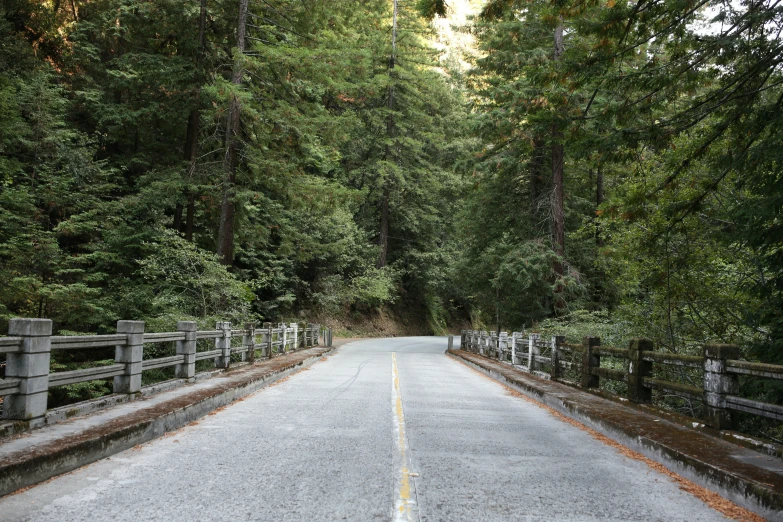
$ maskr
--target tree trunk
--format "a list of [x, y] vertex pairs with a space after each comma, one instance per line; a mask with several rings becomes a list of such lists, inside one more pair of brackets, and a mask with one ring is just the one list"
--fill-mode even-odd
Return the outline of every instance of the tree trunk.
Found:
[[173, 221], [173, 229], [178, 232], [182, 232], [182, 224], [183, 206], [181, 203], [177, 203], [175, 207], [175, 211]]
[[[555, 278], [560, 279], [564, 275], [565, 237], [564, 210], [564, 157], [563, 134], [559, 122], [554, 121], [552, 135], [552, 171], [553, 191], [551, 207], [552, 219], [552, 238], [554, 250], [558, 257], [553, 266]], [[554, 60], [559, 61], [563, 53], [563, 24], [562, 16], [554, 34]], [[555, 291], [558, 295], [555, 300], [556, 311], [560, 311], [566, 306], [560, 295], [562, 291], [562, 286], [558, 284]]]
[[194, 213], [195, 207], [195, 196], [192, 192], [188, 196], [188, 200], [186, 217], [185, 226], [185, 240], [192, 242], [193, 240]]
[[[184, 150], [184, 158], [189, 164], [188, 171], [192, 177], [198, 150], [198, 139], [200, 131], [200, 106], [197, 99], [197, 105], [189, 114]], [[185, 195], [187, 201], [185, 225], [183, 231], [182, 217], [183, 209], [182, 204], [177, 204], [175, 211], [175, 229], [180, 232], [184, 231], [186, 240], [192, 241], [193, 224], [195, 205], [195, 197], [190, 188], [185, 188]], [[199, 29], [198, 35], [199, 47], [196, 58], [196, 76], [195, 80], [199, 85], [195, 94], [198, 99], [200, 95], [201, 67], [205, 50], [206, 0], [200, 0]]]
[[[234, 95], [229, 109], [225, 140], [226, 148], [223, 164], [224, 173], [222, 203], [221, 204], [217, 254], [224, 265], [233, 265], [235, 203], [234, 203], [236, 172], [238, 163], [240, 120], [241, 105], [238, 98]], [[245, 50], [245, 36], [248, 5], [249, 0], [239, 0], [239, 11], [237, 31], [237, 50], [241, 55]], [[237, 55], [232, 76], [232, 83], [237, 86], [241, 86], [243, 73], [240, 63], [240, 59]]]
[[[558, 142], [562, 139], [562, 133], [555, 124], [553, 134], [553, 138], [558, 141], [553, 144], [552, 156], [553, 182], [553, 192], [551, 209], [552, 213], [552, 234], [554, 250], [562, 259], [565, 251], [564, 227], [564, 205], [563, 172], [564, 150], [563, 144]], [[555, 272], [558, 277], [563, 275], [563, 266], [561, 262], [556, 262]]]
[[[603, 185], [604, 179], [603, 172], [600, 165], [597, 167], [596, 184], [596, 209], [601, 206], [604, 200], [604, 190]], [[595, 232], [596, 243], [598, 247], [604, 247], [604, 241], [601, 234], [598, 220], [596, 215]]]
[[381, 247], [377, 267], [382, 268], [387, 265], [388, 243], [389, 217], [389, 191], [387, 187], [384, 187], [381, 206], [381, 217], [380, 236], [379, 243]]
[[[200, 107], [196, 106], [190, 113], [188, 123], [184, 151], [184, 158], [188, 163], [188, 179], [185, 181], [190, 185], [195, 167], [198, 150], [198, 139], [200, 131]], [[182, 215], [183, 211], [182, 204], [178, 202], [175, 214], [175, 229], [180, 232], [185, 232], [187, 241], [192, 241], [192, 228], [194, 205], [194, 195], [191, 187], [187, 186], [184, 191], [184, 195], [188, 201], [186, 219], [186, 223], [190, 224], [190, 234], [187, 230], [187, 225], [183, 231], [182, 220]]]
[[542, 171], [544, 170], [545, 156], [545, 141], [539, 138], [535, 138], [533, 144], [533, 149], [531, 154], [530, 169], [530, 188], [531, 204], [535, 215], [538, 204], [538, 200], [542, 190], [543, 180]]
[[[391, 138], [393, 133], [394, 125], [393, 113], [395, 96], [393, 78], [393, 70], [395, 66], [396, 54], [397, 21], [398, 7], [398, 0], [393, 0], [392, 41], [392, 50], [389, 61], [389, 84], [387, 100], [387, 106], [389, 110], [387, 122], [387, 137]], [[387, 264], [388, 246], [389, 214], [389, 196], [390, 192], [388, 180], [383, 180], [382, 189], [381, 214], [381, 219], [379, 239], [380, 251], [377, 266], [382, 269]], [[387, 145], [386, 153], [387, 159], [392, 154]]]

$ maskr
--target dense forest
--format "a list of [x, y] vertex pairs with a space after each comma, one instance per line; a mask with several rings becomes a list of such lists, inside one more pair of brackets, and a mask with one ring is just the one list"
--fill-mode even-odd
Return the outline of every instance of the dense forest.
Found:
[[[589, 2], [574, 0], [364, 0], [356, 3], [295, 0], [6, 0], [0, 11], [0, 323], [14, 316], [51, 317], [60, 332], [111, 332], [116, 319], [145, 319], [153, 330], [185, 318], [272, 321], [316, 318], [326, 323], [387, 314], [424, 334], [470, 325], [599, 335], [619, 346], [633, 336], [647, 336], [663, 349], [686, 353], [707, 340], [741, 344], [749, 357], [783, 363], [783, 134], [783, 8], [778, 1], [656, 0]], [[471, 43], [456, 53], [436, 24], [456, 8], [474, 13], [451, 33]], [[770, 385], [757, 392], [781, 400], [781, 388]]]
[[160, 326], [190, 316], [209, 324], [217, 318], [263, 321], [376, 313], [384, 304], [413, 309], [421, 329], [445, 327], [442, 299], [453, 254], [455, 203], [459, 200], [470, 144], [466, 104], [461, 90], [439, 65], [425, 6], [397, 5], [384, 0], [363, 1], [360, 8], [348, 2], [255, 1], [47, 1], [4, 1], [0, 18], [0, 100], [0, 231], [0, 318], [18, 315], [52, 318], [59, 330], [84, 332], [110, 330], [118, 318], [139, 318]]

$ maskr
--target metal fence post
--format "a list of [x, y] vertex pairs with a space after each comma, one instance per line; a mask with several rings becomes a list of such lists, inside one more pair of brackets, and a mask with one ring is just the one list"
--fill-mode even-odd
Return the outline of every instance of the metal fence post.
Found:
[[117, 333], [126, 334], [126, 344], [115, 346], [115, 362], [119, 364], [125, 364], [125, 371], [124, 375], [114, 377], [114, 393], [118, 393], [131, 394], [140, 392], [141, 386], [144, 330], [145, 326], [144, 321], [118, 321], [117, 326]]
[[195, 363], [197, 336], [197, 323], [192, 321], [181, 321], [177, 323], [177, 330], [185, 334], [185, 340], [176, 342], [176, 354], [183, 356], [183, 361], [175, 366], [175, 377], [193, 381], [195, 374]]
[[738, 375], [727, 372], [727, 360], [738, 359], [740, 355], [739, 347], [734, 345], [720, 344], [704, 345], [704, 400], [706, 408], [707, 422], [715, 429], [725, 429], [733, 427], [733, 418], [726, 404], [726, 395], [737, 395], [739, 391], [739, 382]]
[[20, 349], [18, 353], [8, 353], [6, 357], [6, 378], [19, 379], [19, 392], [5, 397], [3, 403], [4, 417], [9, 420], [34, 420], [44, 417], [47, 411], [48, 383], [50, 364], [52, 321], [48, 319], [36, 319], [14, 318], [9, 321], [8, 332], [10, 336], [22, 338]]

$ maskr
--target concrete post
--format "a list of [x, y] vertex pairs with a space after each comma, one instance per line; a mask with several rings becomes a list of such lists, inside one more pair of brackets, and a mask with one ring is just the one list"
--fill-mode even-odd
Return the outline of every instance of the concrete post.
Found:
[[262, 337], [262, 345], [263, 343], [262, 352], [263, 350], [262, 356], [269, 358], [271, 358], [272, 354], [272, 348], [273, 336], [272, 332], [273, 328], [272, 323], [266, 322], [264, 324], [264, 333]]
[[508, 332], [500, 332], [498, 340], [498, 359], [502, 361], [507, 360], [508, 342]]
[[465, 350], [466, 348], [466, 332], [465, 330], [461, 330], [460, 339], [460, 349]]
[[247, 349], [242, 355], [242, 360], [252, 363], [255, 359], [255, 339], [256, 335], [255, 328], [255, 323], [250, 322], [245, 324], [245, 332], [243, 338], [243, 348]]
[[652, 369], [652, 362], [643, 360], [645, 351], [653, 351], [653, 343], [651, 340], [642, 338], [631, 339], [629, 344], [628, 385], [628, 397], [632, 402], [639, 403], [649, 403], [652, 399], [652, 389], [644, 387], [644, 377], [651, 377]]
[[600, 367], [600, 356], [594, 348], [600, 346], [600, 338], [592, 337], [585, 337], [583, 340], [583, 347], [584, 349], [582, 361], [582, 365], [581, 386], [585, 388], [598, 388], [600, 384], [599, 376], [592, 374], [592, 368], [596, 368]]
[[528, 371], [532, 372], [538, 370], [538, 364], [535, 358], [540, 355], [540, 349], [538, 345], [538, 341], [540, 338], [540, 334], [531, 333], [529, 336], [528, 365], [527, 364]]
[[517, 363], [516, 345], [517, 346], [516, 340], [517, 336], [517, 332], [512, 332], [511, 337], [511, 361], [512, 365], [516, 365]]
[[215, 349], [221, 350], [222, 354], [215, 359], [215, 366], [218, 368], [224, 368], [226, 369], [230, 367], [231, 349], [231, 339], [232, 335], [231, 330], [231, 322], [216, 322], [216, 330], [222, 330], [223, 334], [222, 337], [215, 338]]
[[738, 375], [727, 372], [727, 360], [739, 359], [740, 353], [739, 346], [724, 344], [704, 345], [704, 400], [708, 424], [717, 429], [729, 429], [733, 427], [733, 420], [726, 403], [726, 396], [739, 394], [739, 382]]
[[285, 353], [287, 349], [288, 335], [287, 329], [287, 325], [284, 323], [279, 323], [279, 327], [281, 330], [281, 334], [282, 342], [280, 350], [280, 353]]
[[125, 364], [125, 371], [124, 375], [114, 377], [113, 392], [118, 393], [131, 394], [140, 392], [141, 387], [143, 348], [143, 340], [145, 325], [144, 321], [121, 321], [117, 322], [117, 333], [126, 335], [127, 340], [125, 346], [115, 346], [115, 362], [119, 364]]
[[47, 319], [32, 319], [14, 318], [9, 321], [8, 335], [22, 338], [21, 347], [19, 353], [8, 353], [6, 357], [6, 378], [19, 379], [19, 392], [5, 397], [3, 403], [5, 420], [33, 420], [43, 418], [47, 410], [48, 384], [50, 362], [52, 321]]
[[294, 329], [293, 330], [292, 335], [292, 340], [291, 347], [292, 345], [292, 350], [296, 351], [299, 347], [299, 340], [298, 336], [299, 332], [299, 327], [298, 323], [290, 323], [290, 328]]
[[448, 338], [447, 351], [451, 351], [453, 349], [454, 343], [454, 339], [453, 335], [448, 335]]
[[565, 336], [552, 336], [551, 341], [551, 364], [552, 368], [550, 376], [554, 381], [560, 377], [560, 365], [559, 361], [560, 357], [560, 345], [565, 342]]
[[334, 346], [333, 345], [333, 332], [331, 328], [329, 328], [328, 331], [328, 342], [327, 346], [330, 347]]
[[190, 381], [194, 379], [195, 373], [196, 341], [197, 323], [192, 321], [181, 321], [177, 323], [177, 330], [185, 334], [185, 340], [176, 342], [176, 355], [183, 355], [183, 362], [176, 365], [175, 370], [175, 376]]

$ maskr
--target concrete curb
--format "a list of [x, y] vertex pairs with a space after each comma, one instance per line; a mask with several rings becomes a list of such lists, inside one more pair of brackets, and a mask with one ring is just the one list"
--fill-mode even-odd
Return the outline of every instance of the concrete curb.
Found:
[[113, 420], [98, 428], [93, 428], [23, 451], [18, 451], [0, 458], [0, 497], [70, 471], [152, 440], [187, 424], [313, 364], [335, 349], [335, 347], [310, 349], [317, 352], [307, 356], [304, 350], [265, 361], [276, 363], [270, 371], [264, 373], [265, 368], [241, 368], [238, 375], [226, 375], [228, 381], [211, 389], [199, 391]]
[[[675, 473], [696, 483], [769, 520], [783, 521], [783, 490], [771, 484], [752, 480], [672, 447], [665, 442], [634, 433], [632, 428], [601, 416], [577, 401], [557, 396], [545, 388], [560, 384], [542, 380], [509, 366], [503, 369], [503, 373], [518, 373], [520, 377], [505, 375], [493, 367], [500, 363], [487, 359], [478, 363], [465, 357], [461, 351], [446, 351], [450, 357], [535, 400], [592, 429], [664, 466]], [[737, 446], [737, 451], [753, 451]], [[714, 437], [715, 442], [728, 443]], [[676, 425], [677, 430], [686, 429]], [[595, 397], [596, 401], [607, 400]]]

